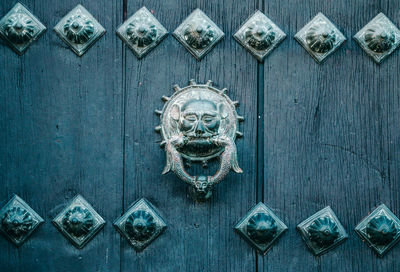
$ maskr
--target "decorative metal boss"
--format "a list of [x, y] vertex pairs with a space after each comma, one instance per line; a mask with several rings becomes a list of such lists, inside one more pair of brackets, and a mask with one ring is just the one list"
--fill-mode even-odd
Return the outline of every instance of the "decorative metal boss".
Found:
[[54, 30], [57, 34], [71, 49], [74, 52], [79, 56], [81, 56], [99, 39], [104, 35], [106, 31], [94, 17], [81, 5], [78, 5], [72, 10], [63, 18], [60, 21], [54, 28]]
[[[235, 112], [238, 102], [233, 101], [225, 94], [227, 89], [219, 90], [213, 87], [211, 80], [204, 84], [198, 84], [191, 79], [189, 86], [182, 88], [176, 85], [174, 86], [175, 92], [171, 97], [162, 97], [166, 103], [162, 111], [155, 110], [160, 116], [161, 122], [160, 126], [156, 127], [156, 131], [161, 133], [163, 138], [161, 145], [166, 150], [166, 165], [162, 174], [168, 173], [171, 169], [179, 178], [191, 186], [191, 191], [196, 199], [203, 200], [210, 197], [213, 186], [223, 180], [231, 169], [237, 173], [243, 173], [237, 162], [237, 152], [235, 142], [236, 136], [243, 135], [238, 131], [239, 121], [245, 120]], [[202, 162], [205, 166], [207, 161], [216, 158], [220, 157], [220, 166], [215, 175], [211, 176], [192, 176], [184, 169], [184, 160], [191, 162]]]
[[0, 210], [0, 231], [12, 242], [17, 246], [22, 245], [38, 226], [44, 222], [44, 220], [23, 200], [18, 196], [14, 195], [10, 201]]
[[374, 18], [357, 33], [354, 38], [365, 52], [378, 64], [382, 62], [386, 58], [397, 49], [400, 44], [400, 30], [382, 13], [380, 13]]
[[0, 35], [17, 54], [22, 55], [33, 42], [39, 38], [42, 33], [46, 30], [46, 27], [26, 8], [21, 4], [17, 3], [0, 21]]
[[236, 231], [245, 239], [255, 248], [261, 253], [265, 255], [277, 239], [288, 229], [286, 225], [274, 214], [274, 212], [261, 202], [260, 202], [247, 213], [240, 221], [235, 227]]
[[204, 12], [199, 9], [197, 9], [191, 13], [173, 33], [173, 35], [178, 41], [182, 43], [187, 50], [199, 61], [224, 37], [224, 33]]
[[233, 36], [236, 40], [260, 61], [263, 61], [265, 57], [269, 54], [285, 39], [286, 35], [283, 31], [266, 16], [262, 12], [257, 10], [254, 15], [249, 18]]
[[71, 241], [73, 245], [79, 249], [83, 248], [103, 227], [105, 225], [105, 221], [81, 195], [77, 195], [65, 209], [64, 209], [54, 218], [53, 223], [60, 231], [61, 233]]
[[151, 203], [144, 198], [142, 198], [131, 206], [121, 217], [114, 222], [114, 225], [117, 229], [129, 242], [133, 246], [136, 251], [141, 251], [145, 248], [159, 236], [163, 233], [167, 226], [165, 222]]
[[348, 236], [345, 230], [341, 224], [339, 220], [331, 208], [328, 206], [323, 209], [319, 211], [305, 220], [297, 226], [298, 231], [300, 232], [303, 239], [306, 243], [309, 248], [314, 254], [314, 255], [318, 256], [334, 248], [346, 240]]
[[128, 46], [139, 59], [143, 57], [150, 51], [158, 45], [168, 34], [168, 32], [161, 24], [146, 7], [142, 7], [133, 15], [122, 24], [117, 30], [117, 34]]
[[327, 57], [339, 48], [346, 39], [345, 37], [328, 18], [321, 13], [318, 13], [315, 17], [300, 30], [294, 37], [307, 51], [319, 64]]
[[390, 210], [386, 205], [382, 204], [373, 211], [372, 213], [359, 223], [355, 230], [360, 237], [381, 257], [389, 251], [396, 243], [400, 241], [400, 221]]

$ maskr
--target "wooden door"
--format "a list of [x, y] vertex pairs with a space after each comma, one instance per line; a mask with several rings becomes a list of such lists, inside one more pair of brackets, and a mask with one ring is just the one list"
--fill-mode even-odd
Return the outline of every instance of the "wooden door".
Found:
[[[2, 207], [15, 193], [24, 199], [45, 221], [21, 247], [15, 247], [5, 239], [0, 239], [0, 265], [2, 271], [314, 271], [398, 271], [400, 246], [395, 247], [381, 259], [354, 233], [355, 226], [382, 202], [400, 217], [399, 185], [400, 172], [397, 165], [400, 160], [399, 97], [399, 52], [395, 52], [380, 65], [375, 64], [351, 37], [381, 11], [399, 26], [400, 3], [394, 0], [382, 1], [339, 0], [335, 1], [297, 0], [245, 1], [112, 0], [104, 1], [83, 0], [77, 1], [24, 0], [23, 4], [31, 10], [48, 29], [22, 56], [17, 56], [3, 41], [0, 47], [0, 203]], [[174, 83], [185, 87], [192, 78], [201, 83], [212, 80], [218, 88], [228, 87], [230, 97], [241, 102], [238, 112], [246, 118], [240, 127], [245, 137], [236, 140], [239, 162], [244, 174], [231, 174], [215, 188], [211, 199], [203, 203], [195, 203], [190, 197], [186, 186], [173, 174], [161, 175], [165, 161], [165, 152], [159, 147], [160, 137], [153, 129], [160, 121], [153, 111], [162, 107], [161, 96], [172, 94]], [[119, 25], [142, 6], [146, 6], [170, 33], [196, 8], [203, 10], [225, 33], [225, 38], [199, 62], [171, 35], [140, 61], [114, 33]], [[167, 224], [167, 230], [142, 252], [136, 252], [113, 226], [113, 221], [122, 215], [132, 203], [144, 196], [157, 208]], [[50, 222], [77, 194], [81, 194], [106, 221], [105, 227], [82, 249], [75, 248]], [[263, 257], [233, 230], [235, 225], [257, 202], [264, 202], [290, 228]], [[344, 243], [320, 257], [314, 257], [296, 230], [297, 224], [329, 204], [350, 236]], [[81, 57], [76, 56], [51, 29], [77, 4], [82, 4], [108, 32]], [[261, 63], [231, 37], [256, 9], [261, 10], [286, 33], [287, 38]], [[347, 38], [346, 42], [322, 64], [318, 64], [292, 37], [319, 12], [325, 14]], [[15, 4], [16, 0], [3, 0], [0, 5], [0, 15], [4, 16]]]

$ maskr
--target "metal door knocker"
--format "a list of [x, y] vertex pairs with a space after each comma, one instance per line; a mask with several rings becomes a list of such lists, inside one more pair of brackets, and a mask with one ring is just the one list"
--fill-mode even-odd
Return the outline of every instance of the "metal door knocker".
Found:
[[[166, 103], [162, 111], [156, 111], [160, 116], [161, 121], [160, 126], [156, 127], [156, 131], [161, 133], [163, 140], [160, 146], [165, 148], [166, 154], [166, 165], [163, 172], [165, 174], [172, 170], [179, 178], [191, 186], [191, 191], [197, 200], [205, 200], [211, 196], [213, 186], [222, 181], [231, 169], [237, 173], [242, 173], [242, 169], [238, 166], [235, 138], [243, 134], [238, 131], [239, 121], [245, 120], [235, 112], [238, 102], [232, 101], [226, 94], [226, 89], [219, 90], [213, 87], [211, 80], [204, 84], [198, 84], [191, 80], [189, 86], [182, 88], [174, 86], [175, 93], [170, 97], [162, 97]], [[192, 162], [203, 162], [203, 166], [210, 160], [218, 156], [220, 160], [220, 165], [215, 175], [211, 176], [200, 175], [192, 176], [185, 170], [184, 160]]]

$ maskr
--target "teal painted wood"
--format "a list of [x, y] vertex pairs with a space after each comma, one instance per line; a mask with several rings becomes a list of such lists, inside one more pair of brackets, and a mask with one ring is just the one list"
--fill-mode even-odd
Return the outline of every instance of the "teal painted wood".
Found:
[[[378, 205], [385, 202], [398, 216], [400, 209], [398, 194], [400, 172], [397, 165], [400, 158], [399, 147], [399, 78], [398, 74], [400, 61], [398, 50], [379, 66], [370, 59], [351, 37], [379, 12], [385, 13], [396, 25], [400, 24], [398, 13], [400, 5], [397, 1], [282, 1], [265, 1], [264, 12], [274, 17], [289, 37], [266, 61], [264, 67], [264, 187], [263, 199], [267, 204], [276, 208], [278, 214], [291, 230], [282, 239], [262, 260], [261, 271], [398, 271], [400, 247], [395, 247], [381, 260], [362, 242], [354, 231], [354, 227]], [[338, 247], [322, 256], [316, 258], [308, 250], [298, 233], [292, 230], [297, 224], [327, 205], [332, 207], [349, 235], [348, 240]], [[318, 13], [322, 12], [335, 23], [347, 38], [346, 42], [321, 65], [317, 64], [301, 46], [293, 39], [293, 35]]]
[[[116, 233], [111, 223], [112, 219], [118, 217], [122, 208], [122, 82], [122, 42], [113, 35], [106, 35], [101, 39], [80, 59], [57, 36], [52, 29], [60, 19], [79, 3], [86, 7], [106, 29], [111, 34], [122, 20], [122, 1], [35, 1], [27, 0], [23, 3], [46, 25], [48, 30], [20, 57], [3, 44], [0, 47], [1, 70], [0, 75], [0, 136], [0, 178], [1, 182], [0, 195], [0, 204], [4, 204], [15, 192], [19, 195], [46, 220], [23, 246], [16, 248], [3, 238], [0, 239], [0, 266], [2, 271], [117, 271], [120, 265], [119, 249], [120, 235]], [[77, 193], [81, 194], [107, 222], [104, 228], [81, 250], [76, 249], [50, 222]], [[6, 0], [1, 2], [0, 13], [5, 14], [17, 1]]]
[[[168, 226], [164, 234], [138, 255], [125, 240], [121, 244], [122, 271], [255, 271], [256, 252], [233, 230], [235, 224], [256, 202], [255, 196], [256, 158], [256, 135], [257, 63], [251, 54], [233, 40], [232, 36], [242, 23], [256, 7], [253, 1], [190, 1], [155, 1], [127, 1], [127, 18], [144, 4], [171, 33], [196, 7], [202, 10], [225, 32], [225, 38], [199, 62], [175, 39], [170, 35], [144, 58], [140, 62], [128, 48], [124, 49], [126, 53], [125, 112], [125, 160], [124, 209], [128, 208], [133, 201], [144, 196], [157, 207]], [[153, 113], [155, 109], [161, 109], [164, 104], [161, 100], [162, 95], [170, 96], [173, 92], [172, 85], [186, 86], [192, 77], [200, 84], [212, 79], [218, 88], [228, 88], [230, 98], [243, 102], [238, 108], [238, 114], [247, 116], [245, 121], [240, 125], [240, 131], [245, 131], [244, 137], [235, 142], [240, 153], [238, 157], [243, 174], [230, 173], [224, 181], [217, 185], [210, 200], [196, 205], [188, 194], [187, 186], [172, 173], [162, 177], [161, 173], [165, 164], [165, 152], [159, 147], [160, 135], [154, 132], [154, 127], [159, 124], [159, 117]], [[188, 170], [192, 173], [204, 173], [204, 169], [193, 167]], [[215, 173], [215, 166], [211, 165], [209, 173]]]
[[[18, 250], [5, 239], [0, 238], [0, 266], [6, 271], [76, 271], [325, 271], [398, 271], [400, 246], [396, 246], [382, 258], [378, 258], [359, 238], [353, 230], [360, 220], [381, 203], [385, 203], [396, 215], [400, 216], [400, 201], [397, 195], [400, 173], [398, 169], [400, 136], [399, 123], [399, 49], [378, 67], [350, 37], [382, 10], [398, 27], [400, 23], [397, 15], [400, 5], [397, 1], [291, 1], [287, 0], [257, 1], [202, 1], [192, 2], [170, 1], [92, 0], [60, 2], [27, 0], [23, 2], [49, 29], [20, 58], [1, 41], [0, 52], [1, 71], [0, 76], [0, 165], [0, 205], [4, 204], [16, 192], [47, 221]], [[161, 96], [172, 94], [172, 84], [185, 86], [191, 77], [202, 84], [211, 78], [220, 88], [227, 87], [232, 98], [241, 102], [238, 112], [247, 118], [241, 126], [245, 138], [237, 140], [239, 164], [245, 172], [241, 175], [231, 173], [216, 189], [208, 202], [197, 204], [188, 196], [186, 187], [172, 174], [160, 176], [165, 162], [164, 152], [157, 146], [160, 136], [152, 130], [160, 122], [153, 111], [162, 107]], [[170, 36], [141, 60], [137, 59], [115, 34], [117, 27], [144, 4], [171, 33], [196, 7], [201, 9], [225, 32], [225, 38], [198, 63], [183, 46]], [[130, 204], [143, 196], [155, 205], [168, 225], [167, 230], [141, 253], [137, 253], [115, 230], [111, 223], [126, 211]], [[72, 246], [50, 222], [77, 193], [82, 194], [108, 223], [81, 251]], [[349, 235], [347, 242], [320, 257], [313, 257], [294, 228], [298, 223], [327, 205], [332, 207]], [[289, 228], [265, 256], [260, 256], [232, 228], [257, 202], [263, 200]], [[52, 27], [66, 14], [79, 3], [86, 7], [108, 31], [82, 58], [77, 57], [52, 31]], [[260, 63], [231, 37], [256, 8], [260, 9], [289, 36], [266, 59], [264, 65]], [[323, 12], [347, 36], [347, 41], [321, 65], [317, 64], [292, 36], [319, 12]], [[5, 14], [17, 1], [4, 0], [0, 6], [0, 14]], [[193, 166], [190, 171], [196, 173], [202, 169]], [[211, 164], [210, 173], [216, 169]]]

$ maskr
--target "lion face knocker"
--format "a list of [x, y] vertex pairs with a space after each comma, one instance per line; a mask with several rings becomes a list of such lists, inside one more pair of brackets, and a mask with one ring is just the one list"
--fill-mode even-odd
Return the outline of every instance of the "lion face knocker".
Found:
[[[237, 173], [243, 173], [238, 164], [235, 137], [243, 135], [238, 131], [239, 121], [245, 120], [235, 112], [238, 102], [232, 101], [226, 94], [226, 89], [219, 90], [213, 87], [211, 80], [204, 84], [196, 84], [192, 79], [189, 86], [182, 88], [174, 86], [175, 93], [170, 97], [162, 97], [166, 103], [162, 111], [156, 111], [160, 116], [161, 122], [160, 126], [156, 127], [156, 131], [161, 133], [163, 138], [161, 146], [165, 148], [167, 160], [163, 175], [172, 170], [179, 178], [190, 185], [191, 191], [196, 199], [201, 200], [209, 199], [213, 186], [223, 180], [231, 169]], [[191, 162], [202, 162], [204, 166], [209, 160], [220, 157], [220, 165], [216, 174], [212, 176], [201, 175], [192, 177], [184, 168], [184, 160]]]

